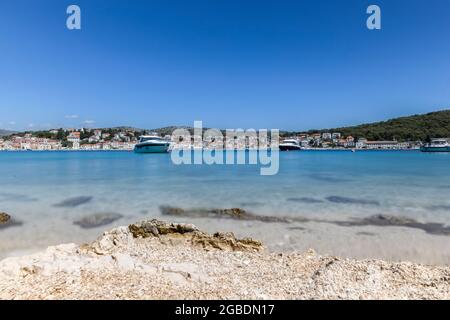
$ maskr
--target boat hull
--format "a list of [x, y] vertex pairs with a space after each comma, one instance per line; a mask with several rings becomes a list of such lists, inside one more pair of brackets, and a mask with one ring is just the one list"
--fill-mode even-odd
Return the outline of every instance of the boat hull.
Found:
[[450, 146], [436, 147], [428, 147], [424, 146], [423, 148], [422, 146], [420, 150], [423, 152], [450, 152]]
[[135, 146], [134, 151], [136, 153], [167, 153], [169, 148], [169, 143], [166, 143], [162, 144], [139, 144]]
[[279, 150], [282, 151], [300, 151], [301, 149], [301, 147], [300, 146], [288, 145], [279, 145]]

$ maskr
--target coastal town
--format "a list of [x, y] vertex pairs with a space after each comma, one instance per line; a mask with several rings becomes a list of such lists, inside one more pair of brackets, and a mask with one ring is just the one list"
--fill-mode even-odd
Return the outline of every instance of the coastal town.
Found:
[[[69, 128], [65, 129], [54, 129], [46, 131], [16, 133], [0, 138], [0, 151], [37, 151], [80, 150], [84, 151], [107, 150], [116, 150], [131, 151], [138, 142], [140, 135], [150, 133], [130, 128], [96, 129], [74, 129]], [[370, 141], [363, 137], [344, 136], [338, 132], [317, 132], [292, 135], [291, 136], [281, 135], [280, 142], [287, 139], [295, 139], [303, 149], [322, 150], [336, 149], [385, 150], [399, 150], [418, 149], [422, 143], [421, 141]], [[214, 142], [203, 142], [203, 148], [220, 148], [224, 146], [228, 149], [236, 148], [235, 138], [226, 137], [225, 144]], [[173, 149], [191, 148], [194, 141], [175, 141], [171, 135], [166, 134], [162, 137], [170, 142]], [[246, 138], [245, 148], [253, 149], [261, 145], [271, 143]]]
[[112, 133], [113, 130], [83, 129], [56, 129], [47, 131], [20, 133], [14, 134], [6, 137], [0, 138], [0, 150], [14, 151], [19, 150], [47, 151], [56, 150], [132, 150], [137, 141], [137, 139], [132, 132], [124, 131], [120, 131]]

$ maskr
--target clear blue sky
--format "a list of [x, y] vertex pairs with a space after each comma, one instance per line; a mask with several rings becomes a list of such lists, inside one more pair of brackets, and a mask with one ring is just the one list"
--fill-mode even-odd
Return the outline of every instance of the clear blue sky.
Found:
[[[192, 125], [194, 120], [204, 120], [204, 126], [226, 128], [258, 128], [303, 129], [331, 127], [375, 121], [397, 116], [450, 108], [450, 1], [446, 0], [304, 0], [289, 1], [239, 0], [69, 0], [6, 0], [0, 2], [0, 128], [18, 129], [86, 125], [98, 127], [122, 125], [151, 128], [169, 125]], [[378, 4], [382, 10], [382, 31], [369, 31], [366, 27], [366, 9], [369, 4]], [[82, 12], [82, 31], [66, 30], [66, 7], [71, 4], [80, 5]]]

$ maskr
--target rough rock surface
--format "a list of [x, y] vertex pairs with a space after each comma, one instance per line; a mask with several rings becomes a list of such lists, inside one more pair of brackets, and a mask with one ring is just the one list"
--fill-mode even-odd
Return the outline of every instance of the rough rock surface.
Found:
[[0, 212], [0, 224], [2, 224], [7, 223], [10, 219], [11, 217], [7, 214], [3, 212]]
[[301, 254], [270, 253], [264, 250], [260, 243], [251, 239], [237, 239], [231, 234], [221, 234], [209, 235], [188, 224], [173, 224], [152, 220], [110, 230], [92, 243], [79, 246], [72, 244], [49, 247], [46, 251], [29, 256], [6, 259], [0, 262], [0, 299], [217, 299], [450, 299], [450, 266], [437, 267], [425, 266], [410, 263], [391, 263], [375, 260], [358, 261], [319, 256], [312, 251]]
[[11, 216], [4, 212], [0, 212], [0, 229], [4, 229], [10, 227], [18, 226], [22, 225], [22, 222], [12, 219]]

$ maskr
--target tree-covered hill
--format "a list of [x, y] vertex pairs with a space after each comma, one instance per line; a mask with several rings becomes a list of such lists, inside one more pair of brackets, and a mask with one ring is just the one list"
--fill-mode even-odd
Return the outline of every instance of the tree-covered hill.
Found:
[[409, 141], [415, 141], [419, 140], [423, 141], [430, 137], [433, 138], [450, 138], [450, 110], [444, 110], [426, 114], [403, 117], [393, 119], [381, 122], [359, 125], [351, 127], [336, 128], [324, 130], [318, 130], [313, 132], [340, 132], [345, 136], [352, 136], [358, 138], [366, 138], [369, 140], [388, 140]]

